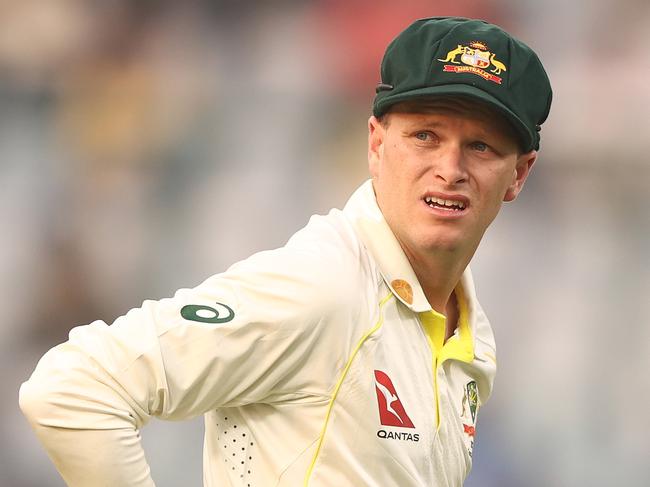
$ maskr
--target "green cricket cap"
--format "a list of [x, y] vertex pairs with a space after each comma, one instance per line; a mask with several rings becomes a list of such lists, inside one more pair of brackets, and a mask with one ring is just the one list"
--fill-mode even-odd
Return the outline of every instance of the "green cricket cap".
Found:
[[484, 21], [457, 17], [435, 17], [417, 20], [404, 30], [388, 45], [381, 64], [381, 82], [377, 85], [372, 114], [378, 117], [384, 114], [396, 103], [421, 97], [444, 96], [463, 96], [480, 101], [495, 109], [509, 121], [519, 136], [524, 152], [539, 148], [541, 126], [548, 116], [552, 98], [552, 91], [548, 77], [536, 53], [528, 46], [499, 27]]

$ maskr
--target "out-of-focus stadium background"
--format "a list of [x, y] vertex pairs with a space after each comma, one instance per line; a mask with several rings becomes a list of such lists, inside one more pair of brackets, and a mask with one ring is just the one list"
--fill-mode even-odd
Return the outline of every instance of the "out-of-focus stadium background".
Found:
[[[650, 151], [650, 3], [646, 0], [543, 1], [529, 0], [464, 0], [418, 1], [360, 0], [177, 1], [7, 0], [0, 4], [0, 307], [0, 371], [4, 393], [0, 398], [0, 485], [7, 487], [56, 486], [64, 485], [17, 409], [17, 391], [46, 349], [66, 339], [69, 328], [99, 318], [109, 322], [144, 299], [170, 296], [177, 288], [191, 286], [257, 250], [279, 246], [310, 217], [342, 204], [366, 175], [366, 124], [383, 49], [390, 39], [416, 17], [444, 15], [476, 16], [500, 24], [538, 50], [554, 85], [555, 103], [543, 132], [540, 159], [519, 201], [506, 206], [472, 262], [479, 293], [497, 335], [500, 368], [491, 402], [480, 412], [474, 468], [466, 484], [470, 487], [650, 486], [650, 377]], [[143, 432], [146, 451], [158, 486], [201, 485], [202, 422], [198, 419], [184, 423], [153, 422]]]

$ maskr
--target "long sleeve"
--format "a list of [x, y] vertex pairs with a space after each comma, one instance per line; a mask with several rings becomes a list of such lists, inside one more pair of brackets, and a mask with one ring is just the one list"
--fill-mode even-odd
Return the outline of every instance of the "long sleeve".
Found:
[[20, 406], [65, 481], [72, 486], [148, 486], [153, 484], [139, 438], [139, 430], [152, 416], [175, 420], [189, 418], [219, 407], [235, 406], [257, 402], [271, 402], [307, 391], [312, 395], [328, 386], [304, 371], [320, 359], [315, 350], [325, 334], [336, 333], [323, 325], [325, 314], [341, 309], [352, 281], [341, 284], [338, 270], [347, 268], [341, 247], [305, 244], [295, 237], [287, 247], [257, 254], [194, 288], [179, 290], [173, 298], [146, 302], [115, 321], [111, 326], [99, 321], [72, 329], [68, 341], [47, 352], [20, 391]]

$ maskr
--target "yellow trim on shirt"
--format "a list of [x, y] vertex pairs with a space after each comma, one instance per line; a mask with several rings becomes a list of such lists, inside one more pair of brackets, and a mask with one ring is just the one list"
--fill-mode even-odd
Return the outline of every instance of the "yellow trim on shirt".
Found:
[[324, 423], [312, 461], [306, 473], [303, 486], [307, 486], [319, 455], [333, 407], [340, 388], [351, 366], [356, 355], [366, 340], [382, 326], [384, 319], [382, 309], [385, 304], [393, 295], [391, 292], [379, 302], [379, 318], [375, 326], [365, 333], [354, 348], [336, 385], [329, 403]]
[[448, 359], [455, 359], [469, 363], [474, 359], [474, 342], [469, 322], [469, 314], [467, 301], [461, 286], [457, 286], [455, 292], [459, 308], [458, 333], [452, 336], [445, 343], [446, 327], [446, 317], [433, 309], [419, 314], [421, 324], [432, 352], [432, 368], [434, 385], [436, 420], [436, 428], [440, 428], [440, 404], [438, 380], [438, 369], [443, 362]]
[[448, 359], [454, 359], [468, 363], [472, 362], [474, 358], [474, 341], [469, 322], [469, 314], [468, 303], [461, 285], [458, 285], [454, 291], [458, 304], [459, 311], [458, 328], [458, 334], [451, 337], [443, 346], [438, 358], [440, 363]]
[[495, 356], [491, 353], [487, 352], [484, 352], [484, 355], [489, 359], [496, 365], [497, 365], [497, 360]]
[[439, 358], [444, 345], [444, 340], [446, 332], [446, 320], [445, 316], [433, 310], [419, 313], [420, 321], [432, 353], [432, 362], [431, 367], [433, 372], [436, 419], [436, 428], [440, 423], [440, 417], [438, 381], [438, 367], [440, 362]]

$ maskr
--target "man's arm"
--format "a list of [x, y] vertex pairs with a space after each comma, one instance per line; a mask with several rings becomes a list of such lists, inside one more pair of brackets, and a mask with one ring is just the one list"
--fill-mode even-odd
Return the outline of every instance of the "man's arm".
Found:
[[71, 330], [69, 341], [52, 349], [42, 358], [32, 376], [20, 389], [20, 405], [64, 480], [71, 486], [118, 485], [154, 485], [140, 444], [139, 429], [153, 416], [168, 419], [190, 418], [217, 407], [260, 402], [271, 395], [277, 399], [278, 393], [313, 392], [322, 389], [305, 371], [305, 364], [317, 362], [314, 352], [316, 344], [329, 342], [322, 335], [336, 332], [322, 326], [322, 318], [333, 303], [340, 308], [342, 295], [347, 292], [335, 279], [341, 275], [334, 267], [344, 266], [340, 249], [307, 248], [297, 249], [285, 248], [258, 254], [191, 290], [180, 290], [173, 298], [147, 302], [118, 319], [111, 326], [98, 322]]
[[[110, 327], [100, 321], [72, 329], [68, 341], [50, 350], [39, 362], [30, 379], [20, 387], [20, 406], [55, 465], [68, 485], [131, 485], [138, 486], [153, 485], [140, 443], [139, 430], [155, 411], [155, 405], [142, 400], [149, 395], [152, 382], [159, 382], [152, 371], [145, 371], [145, 362], [135, 349], [143, 346], [146, 339], [142, 332], [151, 328], [152, 323], [139, 323], [140, 310], [134, 310]], [[121, 368], [132, 371], [130, 380], [119, 372]], [[126, 329], [134, 330], [132, 340], [125, 340]]]
[[[71, 486], [134, 486], [141, 487], [154, 485], [141, 445], [139, 432], [132, 418], [120, 420], [118, 415], [115, 422], [121, 422], [123, 426], [110, 429], [98, 429], [98, 424], [91, 428], [51, 426], [58, 411], [69, 408], [80, 416], [86, 415], [83, 404], [76, 398], [69, 404], [62, 404], [56, 400], [49, 400], [52, 396], [51, 388], [44, 387], [41, 383], [32, 380], [22, 385], [20, 392], [20, 405], [35, 431], [39, 440], [45, 448], [51, 460], [67, 484]], [[103, 414], [110, 415], [107, 409]]]

